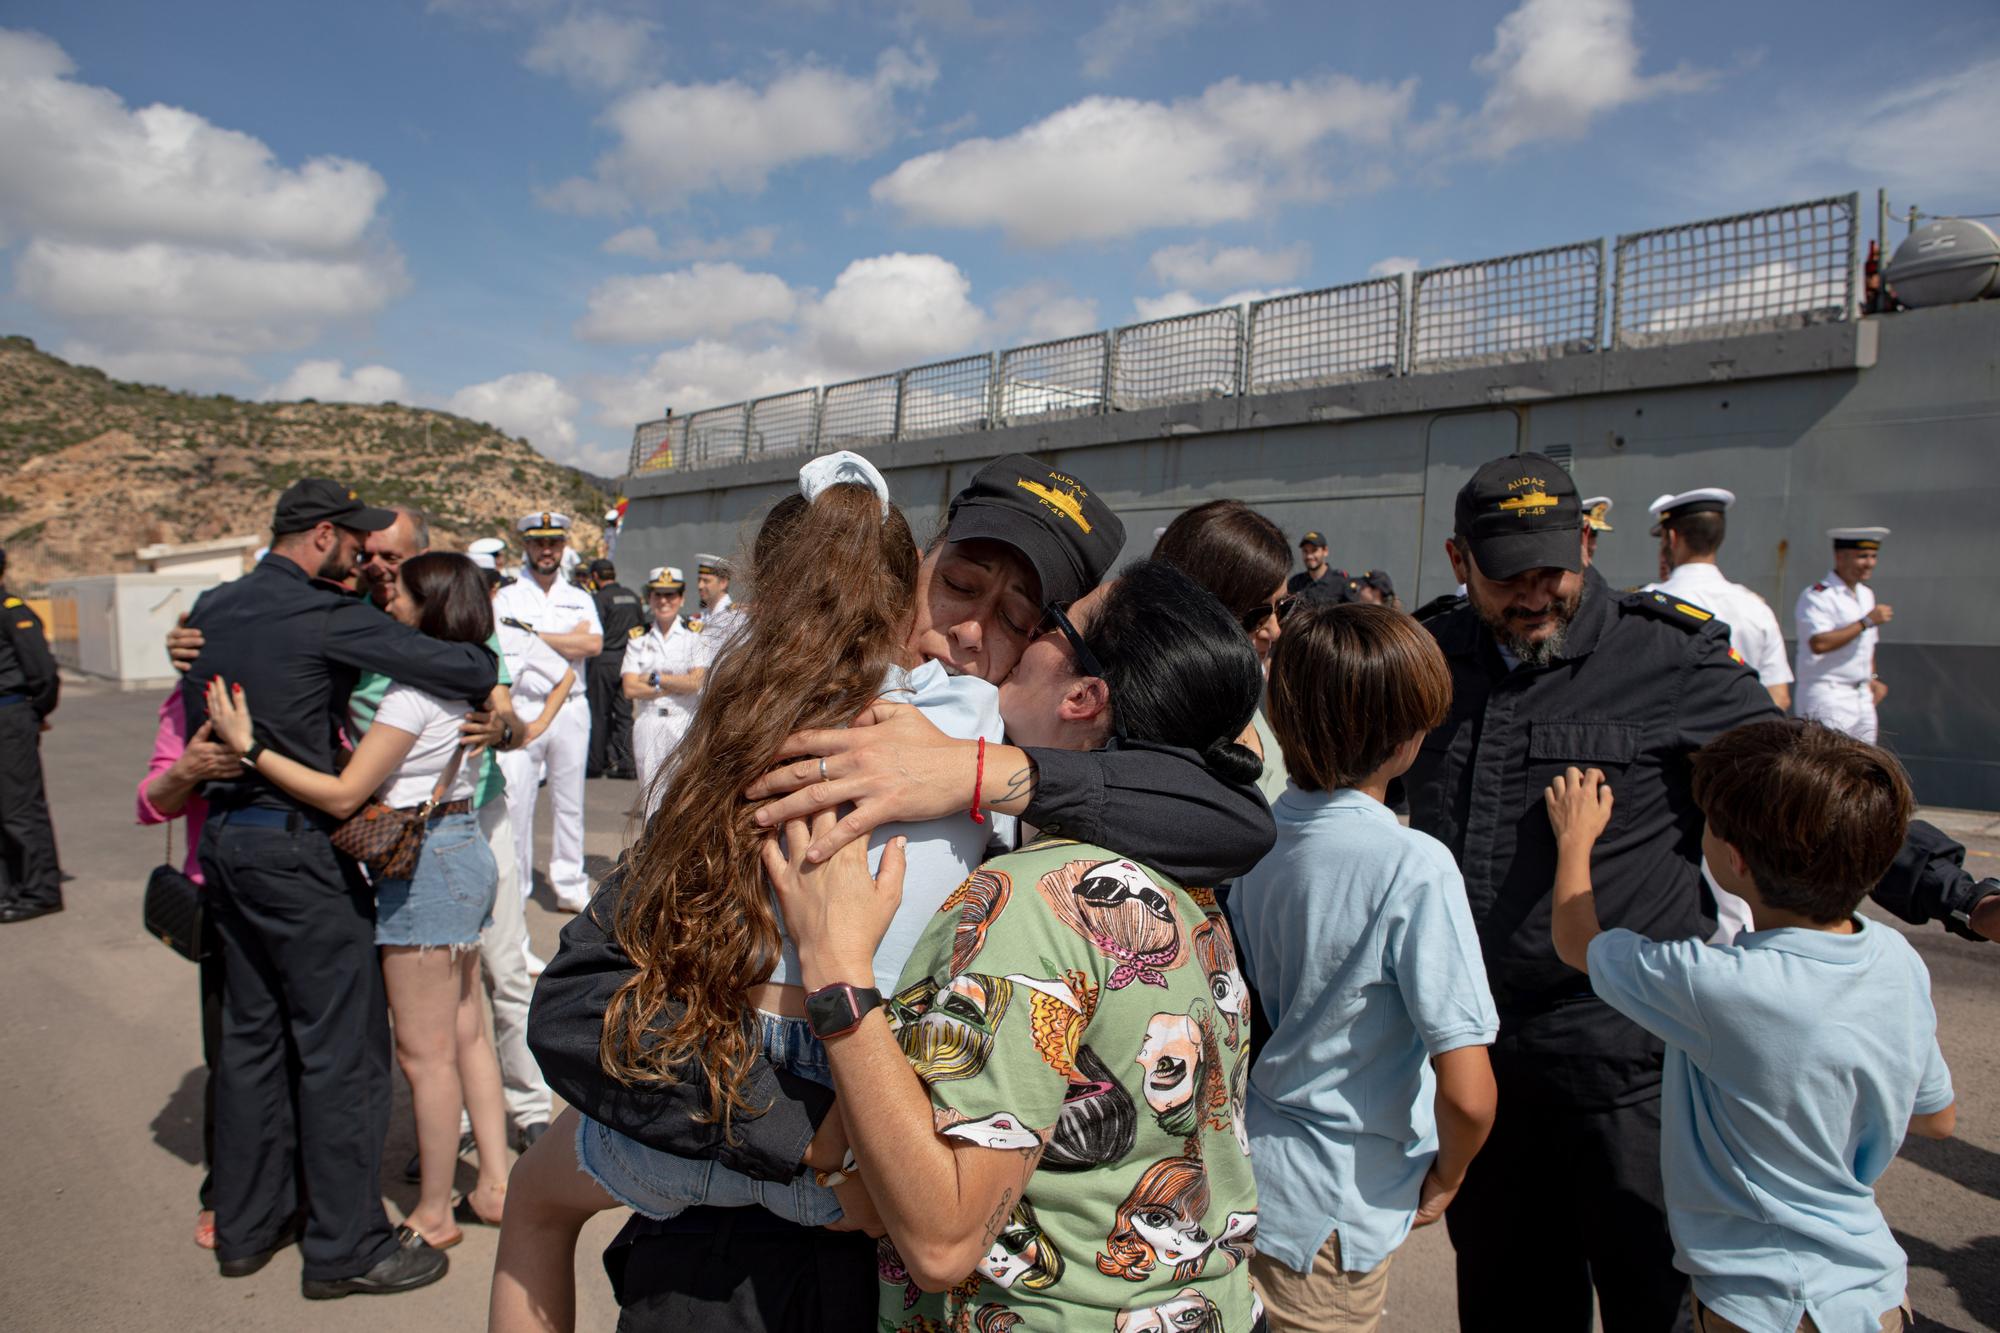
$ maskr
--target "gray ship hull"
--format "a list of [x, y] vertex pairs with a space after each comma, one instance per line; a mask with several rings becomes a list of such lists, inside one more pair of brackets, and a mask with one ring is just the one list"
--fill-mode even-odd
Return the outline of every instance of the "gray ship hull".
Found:
[[[1293, 535], [1312, 527], [1327, 534], [1336, 567], [1386, 569], [1410, 607], [1453, 587], [1444, 551], [1455, 491], [1476, 464], [1505, 452], [1537, 449], [1569, 464], [1582, 491], [1617, 500], [1597, 561], [1613, 586], [1635, 586], [1657, 577], [1657, 550], [1645, 509], [1655, 495], [1715, 484], [1737, 492], [1721, 565], [1770, 601], [1790, 639], [1795, 598], [1829, 569], [1828, 526], [1868, 524], [1892, 528], [1873, 586], [1897, 617], [1882, 633], [1877, 668], [1891, 690], [1881, 710], [1882, 737], [1907, 763], [1924, 803], [2000, 810], [2000, 607], [1989, 582], [2000, 563], [2000, 302], [1986, 302], [1655, 347], [1629, 347], [946, 434], [867, 448], [921, 535], [941, 521], [947, 499], [985, 461], [1012, 450], [1033, 453], [1085, 478], [1124, 518], [1129, 559], [1149, 550], [1156, 529], [1190, 504], [1227, 495], [1259, 507]], [[794, 485], [795, 454], [685, 471], [638, 472], [627, 483], [631, 504], [617, 554], [627, 566], [688, 565], [695, 550], [742, 550], [767, 505]]]

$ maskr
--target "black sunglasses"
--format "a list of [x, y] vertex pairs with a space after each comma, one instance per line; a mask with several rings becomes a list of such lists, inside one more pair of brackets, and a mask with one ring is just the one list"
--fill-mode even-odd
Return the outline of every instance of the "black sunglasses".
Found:
[[1261, 629], [1266, 620], [1274, 616], [1282, 623], [1296, 607], [1299, 601], [1299, 596], [1287, 594], [1271, 602], [1253, 607], [1240, 618], [1245, 632], [1253, 635]]
[[[1071, 647], [1079, 673], [1105, 681], [1108, 691], [1109, 680], [1104, 668], [1067, 615], [1065, 606], [1051, 601], [1045, 608], [1045, 623], [1060, 631]], [[1113, 734], [1122, 740], [1124, 734], [1114, 702], [1113, 715]]]

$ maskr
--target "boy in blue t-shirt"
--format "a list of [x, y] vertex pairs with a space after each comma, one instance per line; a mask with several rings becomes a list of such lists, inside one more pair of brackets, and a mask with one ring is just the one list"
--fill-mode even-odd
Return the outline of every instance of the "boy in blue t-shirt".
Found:
[[1606, 1002], [1666, 1042], [1661, 1168], [1678, 1267], [1692, 1278], [1695, 1324], [1700, 1333], [1889, 1330], [1906, 1328], [1906, 1259], [1877, 1207], [1872, 1187], [1909, 1131], [1942, 1139], [1954, 1130], [1954, 1095], [1939, 1046], [1926, 968], [1900, 934], [1854, 913], [1861, 900], [1888, 869], [1904, 837], [1912, 799], [1902, 770], [1887, 753], [1813, 722], [1785, 720], [1747, 724], [1719, 737], [1695, 755], [1694, 798], [1707, 820], [1702, 847], [1717, 882], [1749, 903], [1754, 928], [1724, 947], [1693, 940], [1651, 941], [1625, 930], [1599, 931], [1589, 874], [1590, 850], [1609, 820], [1613, 794], [1598, 770], [1567, 769], [1544, 793], [1560, 849], [1551, 920], [1555, 947]]

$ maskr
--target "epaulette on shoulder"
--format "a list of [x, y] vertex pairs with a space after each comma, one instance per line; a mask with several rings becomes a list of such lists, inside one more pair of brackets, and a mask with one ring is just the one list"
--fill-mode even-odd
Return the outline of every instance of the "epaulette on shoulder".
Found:
[[524, 631], [533, 633], [533, 628], [517, 618], [503, 616], [500, 620], [501, 624]]
[[1812, 585], [1811, 590], [1815, 592], [1823, 592], [1827, 590], [1825, 583], [1816, 583]]
[[636, 641], [644, 637], [647, 631], [647, 626], [640, 625], [632, 627], [628, 632], [628, 639]]
[[1467, 605], [1466, 598], [1454, 593], [1448, 593], [1435, 598], [1419, 607], [1413, 614], [1416, 620], [1423, 622]]
[[683, 622], [689, 630], [695, 633], [700, 633], [703, 629], [703, 621], [699, 618], [690, 618], [684, 617]]
[[1621, 605], [1630, 610], [1639, 612], [1674, 625], [1691, 633], [1714, 621], [1713, 613], [1659, 591], [1641, 591], [1627, 594], [1621, 598]]
[[23, 599], [12, 595], [5, 597], [4, 606], [7, 608], [15, 608], [25, 605]]

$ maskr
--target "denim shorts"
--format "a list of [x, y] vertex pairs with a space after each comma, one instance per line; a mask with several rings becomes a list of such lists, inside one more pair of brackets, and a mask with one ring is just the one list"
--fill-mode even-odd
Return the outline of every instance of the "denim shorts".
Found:
[[414, 877], [406, 880], [384, 879], [376, 881], [376, 945], [381, 946], [465, 948], [477, 945], [481, 930], [490, 922], [497, 882], [497, 865], [473, 812], [435, 817], [429, 825]]
[[[683, 1158], [656, 1150], [582, 1115], [579, 1120], [575, 1149], [579, 1167], [621, 1204], [654, 1219], [667, 1219], [692, 1206], [761, 1207], [777, 1216], [804, 1226], [824, 1226], [843, 1215], [832, 1190], [816, 1184], [808, 1171], [787, 1182], [761, 1182], [710, 1160]], [[806, 1021], [758, 1013], [763, 1054], [773, 1065], [826, 1086], [833, 1084], [826, 1052]]]

